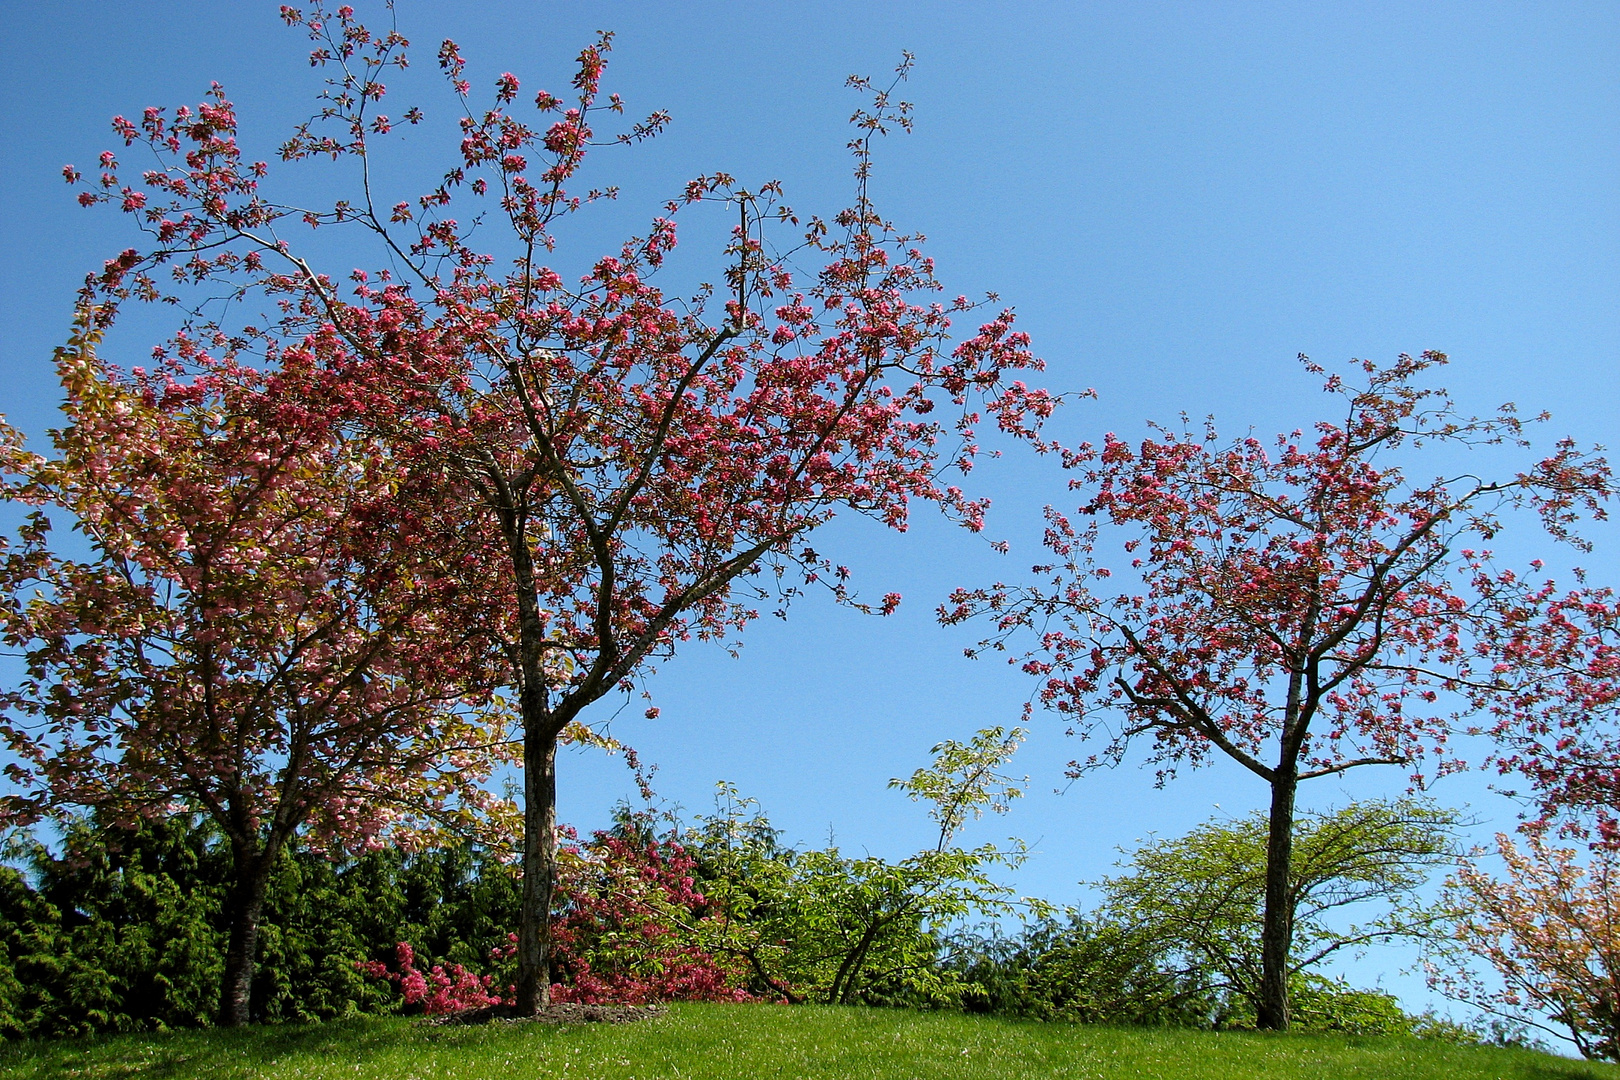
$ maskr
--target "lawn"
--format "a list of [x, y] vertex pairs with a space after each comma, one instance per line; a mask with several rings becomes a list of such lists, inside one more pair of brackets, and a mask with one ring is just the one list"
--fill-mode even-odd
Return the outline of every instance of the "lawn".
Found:
[[156, 1080], [294, 1080], [524, 1080], [566, 1077], [618, 1080], [686, 1077], [713, 1080], [772, 1078], [835, 1078], [988, 1080], [992, 1078], [1173, 1078], [1177, 1080], [1421, 1080], [1572, 1080], [1589, 1077], [1620, 1079], [1620, 1067], [1573, 1061], [1524, 1051], [1459, 1047], [1412, 1040], [1307, 1034], [1218, 1033], [1047, 1025], [947, 1014], [831, 1007], [679, 1005], [663, 1018], [626, 1025], [427, 1027], [399, 1019], [363, 1019], [323, 1025], [10, 1044], [0, 1048], [0, 1074], [11, 1080], [149, 1078]]

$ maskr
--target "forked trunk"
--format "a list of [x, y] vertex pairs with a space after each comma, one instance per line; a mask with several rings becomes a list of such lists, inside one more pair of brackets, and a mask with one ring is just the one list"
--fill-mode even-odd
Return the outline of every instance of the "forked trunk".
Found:
[[556, 735], [526, 723], [524, 750], [524, 815], [523, 880], [518, 949], [519, 968], [516, 989], [516, 1007], [520, 1015], [529, 1015], [550, 1002], [550, 944], [551, 916], [556, 870]]
[[867, 927], [855, 949], [845, 956], [829, 990], [828, 999], [829, 1004], [852, 1004], [854, 997], [854, 992], [865, 957], [880, 928], [881, 923], [875, 922]]
[[1260, 1029], [1285, 1030], [1290, 1026], [1290, 1005], [1288, 989], [1288, 973], [1294, 915], [1291, 885], [1292, 834], [1297, 782], [1292, 772], [1279, 772], [1273, 782], [1265, 873], [1265, 903], [1261, 942], [1262, 974], [1256, 1024]]

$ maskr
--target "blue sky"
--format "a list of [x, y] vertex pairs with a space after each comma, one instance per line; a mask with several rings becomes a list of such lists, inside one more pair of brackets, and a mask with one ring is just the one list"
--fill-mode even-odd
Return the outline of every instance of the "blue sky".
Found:
[[[509, 69], [530, 89], [565, 84], [568, 59], [602, 27], [619, 32], [607, 83], [636, 111], [668, 108], [675, 124], [651, 146], [598, 163], [623, 196], [573, 238], [592, 254], [644, 220], [691, 175], [725, 169], [749, 182], [779, 177], [794, 207], [828, 214], [848, 196], [846, 74], [883, 74], [909, 48], [918, 64], [903, 96], [917, 105], [916, 133], [881, 147], [875, 191], [886, 216], [926, 234], [949, 292], [999, 291], [1034, 338], [1053, 390], [1098, 389], [1101, 398], [1066, 409], [1056, 428], [1066, 440], [1142, 434], [1145, 419], [1214, 413], [1224, 430], [1283, 431], [1315, 420], [1316, 387], [1293, 360], [1300, 351], [1326, 363], [1438, 348], [1454, 357], [1445, 379], [1465, 406], [1481, 411], [1507, 400], [1555, 413], [1547, 434], [1613, 443], [1620, 394], [1620, 8], [1611, 3], [1457, 4], [425, 3], [401, 0], [400, 28], [416, 42], [425, 108], [446, 107], [429, 76], [431, 49], [447, 35], [461, 42], [478, 85]], [[998, 664], [961, 658], [973, 630], [941, 630], [931, 612], [951, 587], [1015, 575], [1033, 559], [1040, 506], [1065, 497], [1051, 464], [1013, 454], [974, 473], [974, 490], [994, 498], [989, 533], [1014, 542], [1008, 558], [922, 514], [905, 537], [859, 521], [834, 524], [816, 546], [853, 566], [866, 593], [903, 592], [902, 612], [880, 621], [812, 600], [750, 630], [740, 659], [694, 647], [650, 681], [663, 715], [653, 723], [627, 708], [612, 730], [658, 764], [660, 794], [697, 810], [721, 777], [759, 798], [790, 838], [899, 857], [926, 841], [928, 821], [884, 784], [923, 763], [933, 742], [1016, 719], [1030, 686]], [[74, 287], [85, 272], [128, 244], [117, 215], [80, 211], [58, 173], [111, 145], [110, 116], [196, 100], [217, 78], [245, 117], [244, 139], [267, 158], [317, 89], [303, 42], [262, 3], [6, 3], [0, 52], [0, 92], [11, 117], [0, 173], [0, 411], [34, 437], [54, 422], [50, 350], [65, 337]], [[1244, 813], [1262, 803], [1261, 787], [1222, 762], [1155, 791], [1150, 774], [1128, 767], [1063, 787], [1061, 765], [1079, 750], [1040, 716], [1015, 768], [1031, 775], [1031, 796], [979, 836], [1017, 832], [1037, 851], [1017, 881], [1023, 891], [1070, 902], [1137, 836], [1178, 833], [1216, 812]], [[631, 786], [619, 765], [581, 757], [563, 765], [563, 817], [590, 826]], [[1475, 776], [1447, 780], [1434, 794], [1474, 808], [1483, 834], [1512, 822], [1513, 808]], [[1400, 789], [1399, 777], [1371, 775], [1306, 796], [1317, 803]], [[1358, 976], [1420, 996], [1389, 960], [1372, 957]], [[1587, 564], [1619, 579], [1612, 541]], [[143, 352], [140, 325], [113, 346]], [[399, 169], [413, 170], [415, 143], [402, 148]], [[705, 267], [700, 227], [690, 272]], [[319, 173], [293, 183], [324, 191]]]

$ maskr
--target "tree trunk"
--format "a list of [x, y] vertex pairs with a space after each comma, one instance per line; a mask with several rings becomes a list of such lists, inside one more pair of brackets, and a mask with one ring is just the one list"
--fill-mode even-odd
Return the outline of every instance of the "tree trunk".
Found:
[[1292, 834], [1297, 782], [1292, 769], [1278, 771], [1273, 781], [1265, 875], [1265, 904], [1261, 942], [1262, 974], [1257, 1012], [1257, 1026], [1262, 1029], [1285, 1030], [1290, 1026], [1290, 1004], [1288, 990], [1288, 971], [1294, 915], [1291, 881]]
[[865, 957], [876, 937], [888, 920], [879, 915], [868, 924], [855, 948], [845, 956], [836, 974], [828, 994], [828, 1004], [850, 1004]]
[[551, 917], [556, 867], [556, 737], [549, 728], [530, 723], [526, 716], [524, 748], [524, 819], [523, 880], [518, 949], [519, 970], [516, 988], [516, 1007], [520, 1015], [529, 1015], [550, 1002], [550, 972], [549, 961]]
[[274, 853], [266, 851], [253, 854], [238, 848], [235, 859], [235, 882], [228, 900], [230, 927], [220, 998], [219, 1022], [222, 1027], [240, 1027], [251, 1023], [251, 993], [255, 969], [257, 936]]

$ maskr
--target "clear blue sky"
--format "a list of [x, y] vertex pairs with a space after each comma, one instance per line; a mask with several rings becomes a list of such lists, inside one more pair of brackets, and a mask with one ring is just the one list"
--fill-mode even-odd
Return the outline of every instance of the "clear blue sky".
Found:
[[[917, 104], [917, 133], [882, 147], [876, 191], [887, 216], [927, 233], [950, 292], [1000, 291], [1035, 338], [1053, 389], [1097, 388], [1102, 398], [1067, 410], [1058, 427], [1068, 440], [1141, 432], [1144, 419], [1215, 413], [1225, 430], [1294, 428], [1314, 420], [1315, 388], [1292, 359], [1301, 351], [1328, 363], [1437, 348], [1454, 356], [1447, 380], [1466, 405], [1483, 411], [1505, 400], [1553, 411], [1555, 433], [1614, 443], [1620, 382], [1620, 7], [1612, 3], [1024, 3], [402, 3], [398, 17], [425, 70], [439, 38], [459, 39], [479, 85], [510, 69], [530, 88], [565, 84], [568, 58], [601, 27], [619, 31], [608, 82], [636, 112], [667, 107], [676, 120], [668, 135], [610, 166], [624, 196], [596, 225], [603, 237], [646, 218], [690, 176], [723, 168], [749, 181], [780, 177], [795, 207], [828, 213], [847, 195], [845, 75], [884, 72], [909, 48], [918, 65], [904, 96]], [[654, 723], [627, 709], [613, 730], [659, 764], [659, 792], [698, 809], [719, 777], [760, 798], [791, 839], [901, 856], [926, 840], [927, 821], [884, 784], [922, 763], [932, 742], [1016, 719], [1029, 686], [998, 665], [961, 659], [972, 631], [938, 629], [931, 612], [950, 587], [1014, 574], [1031, 561], [1039, 506], [1064, 494], [1050, 465], [1014, 455], [975, 474], [977, 489], [995, 498], [989, 531], [1015, 543], [1008, 559], [922, 515], [903, 538], [860, 522], [836, 525], [816, 545], [855, 567], [865, 592], [904, 592], [902, 613], [883, 621], [807, 601], [786, 622], [755, 625], [740, 659], [690, 648], [650, 683], [663, 715]], [[65, 337], [73, 289], [84, 273], [127, 244], [117, 215], [79, 211], [58, 172], [110, 145], [109, 116], [198, 100], [211, 78], [223, 82], [245, 117], [245, 139], [267, 158], [316, 88], [304, 40], [280, 26], [273, 3], [5, 3], [0, 78], [9, 116], [0, 184], [0, 410], [35, 437], [55, 421], [50, 349]], [[1128, 767], [1053, 794], [1074, 747], [1043, 717], [1017, 765], [1032, 776], [1031, 797], [992, 829], [1022, 834], [1038, 852], [1018, 878], [1021, 890], [1068, 902], [1136, 836], [1177, 833], [1222, 808], [1237, 814], [1262, 804], [1260, 787], [1222, 762], [1156, 792], [1150, 775]], [[619, 766], [582, 758], [564, 763], [563, 816], [594, 825], [630, 786]], [[1435, 791], [1504, 827], [1513, 808], [1466, 776]], [[1413, 990], [1387, 959], [1371, 957], [1357, 977]], [[1355, 793], [1398, 790], [1398, 777], [1369, 775]], [[1345, 788], [1319, 788], [1316, 801], [1343, 800]], [[1591, 564], [1615, 569], [1612, 543]]]

